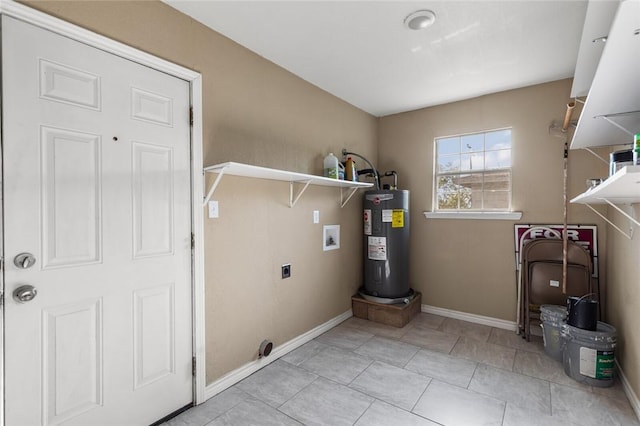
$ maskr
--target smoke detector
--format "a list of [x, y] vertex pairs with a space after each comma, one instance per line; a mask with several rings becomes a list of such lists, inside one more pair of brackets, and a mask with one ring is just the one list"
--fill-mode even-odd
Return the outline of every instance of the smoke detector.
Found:
[[430, 10], [419, 10], [412, 13], [405, 18], [404, 24], [408, 29], [413, 30], [421, 30], [425, 29], [430, 26], [435, 22], [436, 16], [434, 12]]

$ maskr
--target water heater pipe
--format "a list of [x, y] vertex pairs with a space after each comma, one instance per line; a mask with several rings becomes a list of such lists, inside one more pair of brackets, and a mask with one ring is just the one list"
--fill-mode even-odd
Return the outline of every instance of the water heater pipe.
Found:
[[349, 152], [345, 149], [343, 149], [342, 152], [343, 157], [345, 157], [349, 155], [352, 155], [357, 157], [361, 159], [367, 163], [373, 172], [375, 181], [376, 189], [379, 190], [381, 189], [380, 184], [380, 178], [379, 174], [377, 170], [372, 164], [371, 162], [364, 157], [358, 154], [353, 152]]
[[386, 177], [393, 176], [394, 180], [394, 183], [392, 188], [390, 189], [397, 190], [398, 184], [398, 179], [397, 172], [394, 170], [390, 171], [385, 172], [384, 176]]
[[562, 130], [564, 132], [566, 132], [571, 122], [571, 118], [573, 113], [573, 111], [576, 105], [575, 102], [568, 102], [566, 106], [566, 111], [565, 116], [563, 121]]

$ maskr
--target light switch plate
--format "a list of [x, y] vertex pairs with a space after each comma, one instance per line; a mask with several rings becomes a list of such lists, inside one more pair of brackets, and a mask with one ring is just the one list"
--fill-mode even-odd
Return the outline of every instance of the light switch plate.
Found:
[[319, 222], [319, 210], [314, 210], [313, 213], [313, 222], [314, 224], [318, 224]]
[[209, 201], [208, 206], [209, 214], [209, 218], [218, 218], [219, 216], [219, 212], [218, 201]]

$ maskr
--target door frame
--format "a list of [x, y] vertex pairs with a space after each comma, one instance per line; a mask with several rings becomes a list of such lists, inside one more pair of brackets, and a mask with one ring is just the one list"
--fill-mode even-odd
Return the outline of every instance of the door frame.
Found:
[[[193, 313], [192, 324], [192, 352], [196, 362], [193, 383], [193, 401], [196, 405], [205, 401], [206, 374], [205, 349], [205, 318], [204, 243], [203, 213], [202, 200], [204, 188], [203, 171], [202, 104], [202, 77], [199, 73], [80, 27], [11, 0], [1, 0], [0, 5], [0, 14], [9, 16], [129, 60], [187, 81], [190, 87], [190, 103], [193, 114], [193, 122], [190, 130], [191, 146], [191, 227], [194, 241], [192, 253], [192, 309]], [[0, 319], [0, 425], [4, 425], [4, 367], [4, 310]], [[2, 225], [0, 229], [0, 266], [4, 268], [5, 261], [4, 254]], [[4, 274], [0, 274], [2, 301], [0, 308], [4, 309]], [[3, 201], [0, 197], [0, 208], [4, 211]]]

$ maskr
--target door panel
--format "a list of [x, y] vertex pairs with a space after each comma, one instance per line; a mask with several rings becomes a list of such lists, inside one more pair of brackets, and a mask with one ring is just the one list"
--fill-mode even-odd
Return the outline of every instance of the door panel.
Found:
[[102, 304], [100, 298], [72, 305], [43, 311], [43, 346], [44, 350], [43, 365], [43, 388], [47, 397], [43, 402], [43, 416], [49, 424], [57, 424], [92, 409], [97, 408], [103, 404], [103, 380], [102, 376], [103, 366], [102, 335]]
[[132, 144], [133, 150], [133, 164], [132, 168], [133, 192], [133, 206], [134, 258], [148, 256], [173, 254], [173, 194], [171, 190], [173, 173], [172, 152], [171, 148], [135, 142]]
[[175, 372], [174, 353], [175, 344], [174, 339], [173, 320], [175, 315], [174, 308], [174, 285], [172, 283], [134, 292], [134, 331], [135, 387], [140, 388]]
[[45, 99], [66, 103], [95, 110], [99, 110], [101, 105], [100, 98], [100, 80], [99, 76], [51, 62], [40, 58], [40, 96]]
[[73, 131], [53, 128], [43, 126], [41, 130], [42, 204], [43, 230], [42, 234], [43, 248], [43, 268], [62, 266], [74, 266], [101, 261], [101, 209], [100, 136]]
[[[192, 402], [191, 251], [189, 85], [184, 81], [14, 19], [2, 16], [3, 127], [5, 271], [5, 420], [8, 425], [52, 425], [149, 424]], [[33, 285], [39, 293], [31, 302], [19, 303], [10, 296], [21, 285]], [[14, 265], [12, 259], [21, 252], [33, 253], [37, 264], [27, 269]]]
[[140, 120], [171, 127], [173, 124], [173, 114], [172, 99], [136, 88], [131, 88], [132, 110], [132, 118]]

